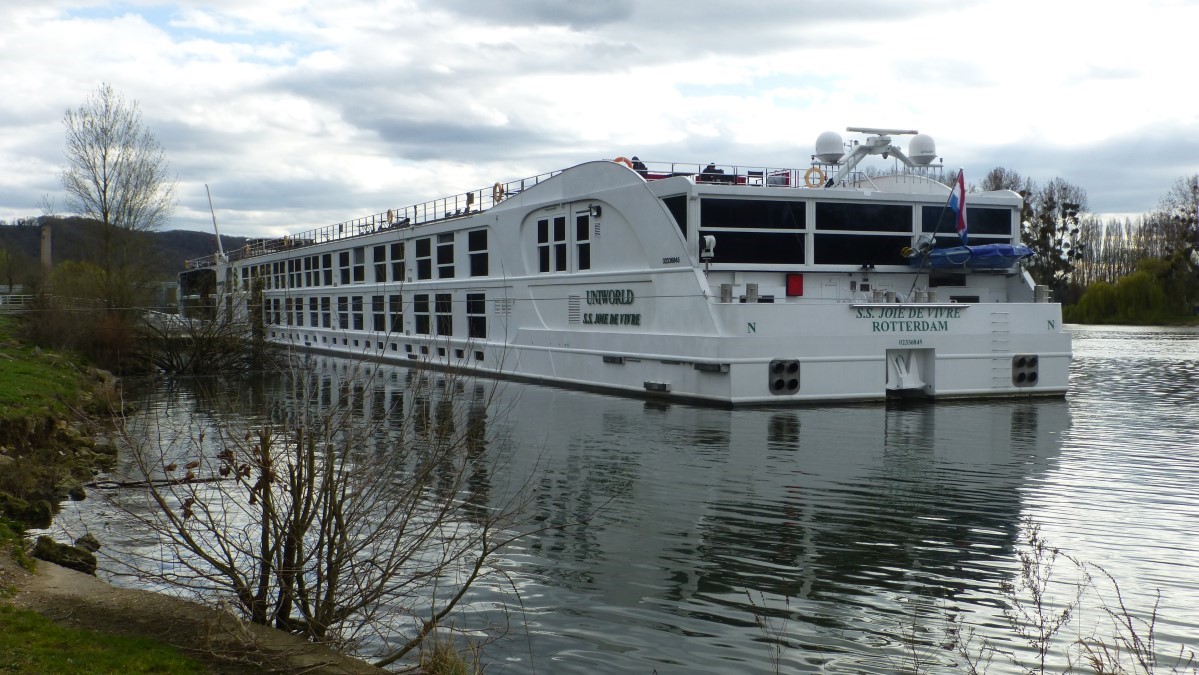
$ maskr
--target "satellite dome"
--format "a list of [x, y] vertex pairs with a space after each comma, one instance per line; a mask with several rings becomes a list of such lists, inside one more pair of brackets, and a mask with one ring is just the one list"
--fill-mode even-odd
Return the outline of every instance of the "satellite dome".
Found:
[[816, 157], [822, 162], [828, 164], [835, 164], [839, 162], [844, 154], [844, 145], [841, 136], [835, 132], [829, 131], [820, 134], [816, 141]]
[[932, 163], [936, 158], [936, 149], [934, 139], [930, 136], [926, 134], [918, 134], [913, 136], [909, 143], [908, 154], [910, 160], [916, 165], [926, 166]]

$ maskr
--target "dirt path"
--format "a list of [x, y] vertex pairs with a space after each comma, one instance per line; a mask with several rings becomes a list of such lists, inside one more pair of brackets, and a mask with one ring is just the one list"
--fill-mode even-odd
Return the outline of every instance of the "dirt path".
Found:
[[91, 576], [39, 560], [37, 574], [27, 573], [5, 554], [0, 556], [0, 587], [16, 588], [16, 595], [9, 602], [35, 611], [62, 625], [110, 633], [146, 637], [170, 644], [207, 665], [209, 673], [220, 675], [239, 673], [318, 673], [330, 675], [380, 674], [384, 671], [282, 632], [256, 625], [244, 624], [230, 614], [166, 595], [141, 590], [118, 588]]

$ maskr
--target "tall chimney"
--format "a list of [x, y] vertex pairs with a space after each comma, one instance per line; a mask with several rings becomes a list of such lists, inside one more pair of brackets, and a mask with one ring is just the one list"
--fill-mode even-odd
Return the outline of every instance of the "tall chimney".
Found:
[[52, 236], [50, 223], [48, 221], [42, 223], [41, 234], [41, 261], [43, 280], [48, 279], [52, 268]]

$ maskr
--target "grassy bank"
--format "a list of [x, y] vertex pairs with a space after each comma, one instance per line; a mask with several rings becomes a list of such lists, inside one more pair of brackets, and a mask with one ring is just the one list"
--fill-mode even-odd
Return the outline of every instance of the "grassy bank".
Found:
[[0, 558], [0, 673], [204, 673], [204, 665], [179, 653], [176, 649], [148, 639], [116, 636], [61, 626], [33, 611], [14, 606], [11, 599], [18, 591], [23, 577], [36, 568], [23, 532], [26, 525], [43, 525], [56, 508], [58, 497], [84, 496], [76, 491], [79, 482], [90, 479], [94, 471], [108, 463], [106, 450], [98, 450], [80, 426], [80, 411], [90, 406], [108, 406], [97, 393], [114, 385], [108, 377], [70, 357], [44, 352], [18, 339], [18, 327], [14, 319], [0, 316]]
[[0, 320], [0, 514], [31, 527], [46, 527], [59, 501], [84, 498], [83, 484], [115, 462], [115, 448], [95, 444], [88, 428], [88, 413], [107, 412], [117, 398], [116, 380], [109, 374], [88, 366], [71, 357], [44, 351], [20, 341], [16, 320], [3, 316]]
[[0, 420], [9, 421], [26, 418], [32, 415], [43, 416], [64, 417], [70, 413], [70, 406], [79, 403], [81, 393], [80, 372], [81, 366], [62, 356], [46, 354], [18, 340], [16, 321], [10, 317], [0, 317]]
[[203, 665], [182, 655], [175, 649], [150, 640], [106, 635], [95, 632], [61, 627], [35, 612], [0, 603], [0, 672], [37, 674], [54, 673], [204, 673]]

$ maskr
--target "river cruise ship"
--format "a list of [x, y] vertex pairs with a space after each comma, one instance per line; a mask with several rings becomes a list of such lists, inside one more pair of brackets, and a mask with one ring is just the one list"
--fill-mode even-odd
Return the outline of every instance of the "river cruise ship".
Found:
[[[1014, 192], [950, 190], [959, 174], [946, 178], [931, 137], [909, 130], [850, 128], [860, 138], [847, 143], [834, 131], [820, 135], [810, 165], [799, 168], [643, 162], [634, 157], [595, 161], [422, 204], [399, 208], [193, 260], [179, 276], [181, 310], [185, 316], [235, 320], [286, 348], [476, 372], [483, 375], [720, 405], [770, 405], [910, 396], [928, 398], [1065, 395], [1072, 349], [1059, 307], [1020, 265], [1019, 226], [1022, 198]], [[968, 248], [956, 229], [962, 211]], [[891, 137], [911, 135], [905, 151]], [[862, 164], [868, 158], [885, 166], [882, 171]]]

